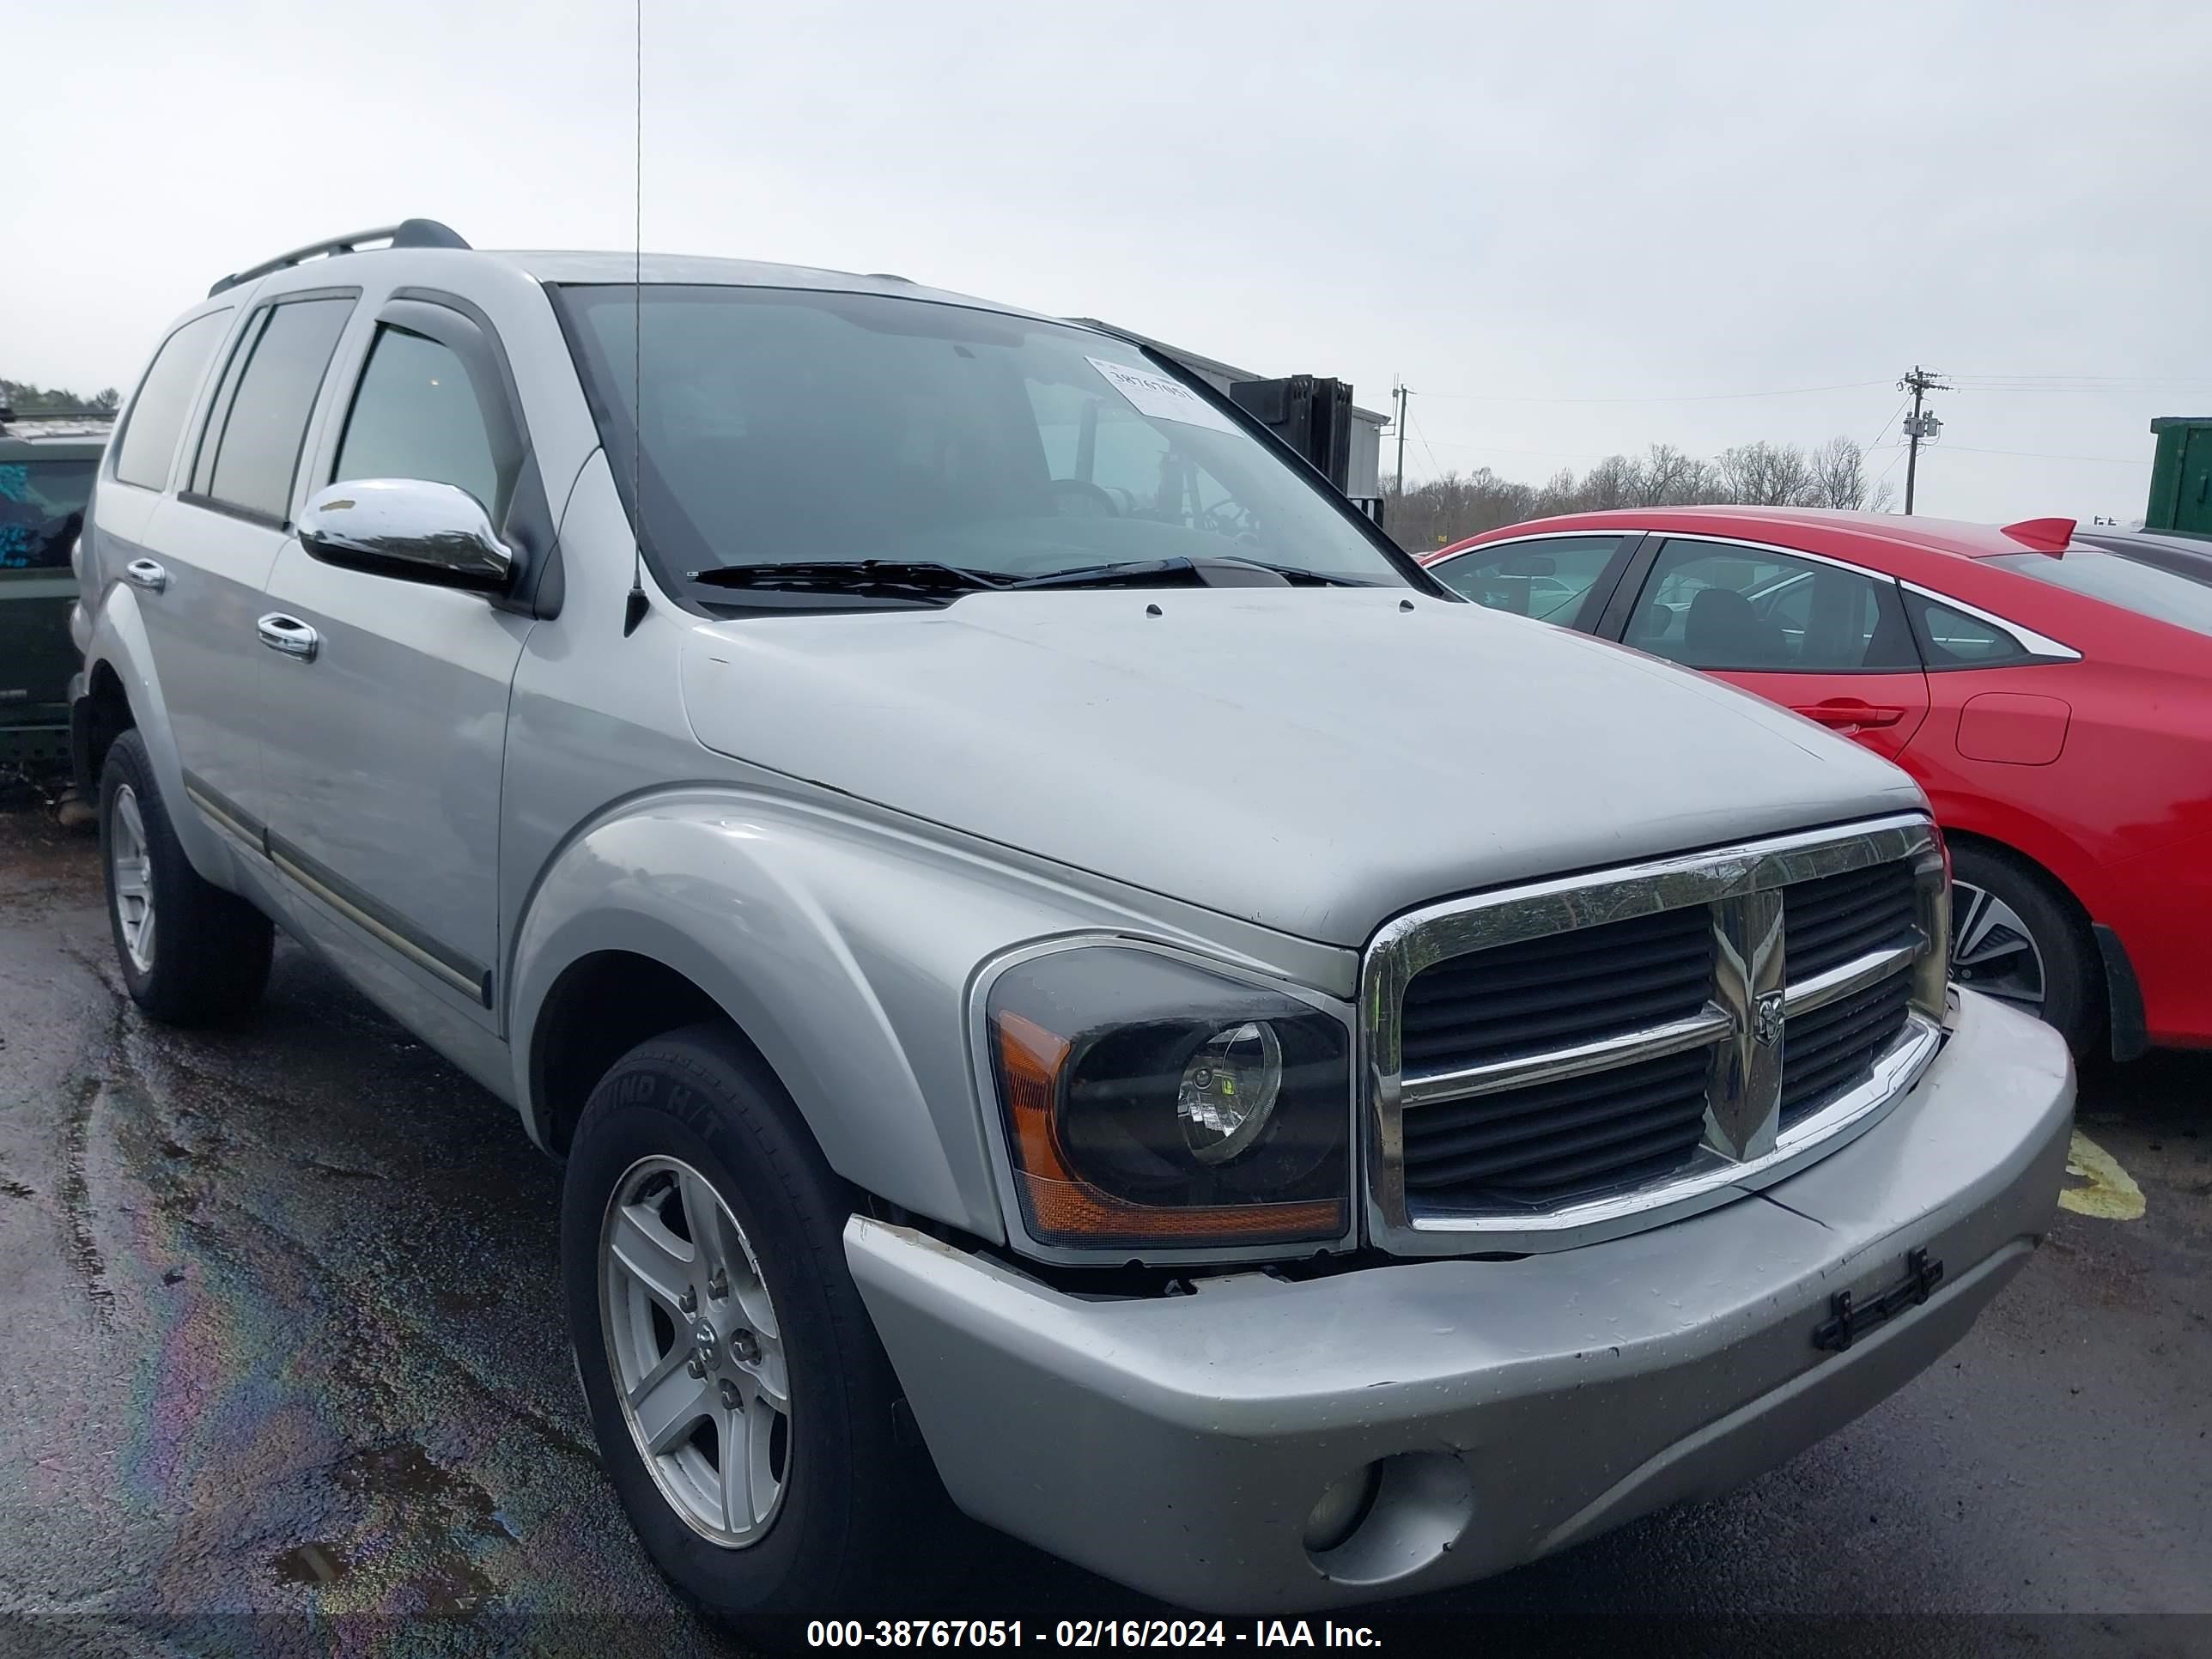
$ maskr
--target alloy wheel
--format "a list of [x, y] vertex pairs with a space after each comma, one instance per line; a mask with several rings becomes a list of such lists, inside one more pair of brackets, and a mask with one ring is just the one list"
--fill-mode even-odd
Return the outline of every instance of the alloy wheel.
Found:
[[656, 1155], [639, 1160], [615, 1184], [600, 1233], [600, 1305], [604, 1339], [624, 1417], [642, 1458], [664, 1498], [695, 1534], [723, 1547], [744, 1547], [764, 1536], [780, 1510], [791, 1474], [790, 1385], [778, 1320], [757, 1257], [744, 1231], [705, 1176], [678, 1158]]
[[155, 957], [157, 914], [148, 840], [141, 811], [133, 790], [125, 784], [117, 790], [112, 802], [109, 838], [109, 883], [125, 951], [132, 966], [143, 975], [151, 971]]
[[1974, 989], [2011, 1002], [2030, 1012], [2039, 1013], [2045, 1002], [2046, 981], [2044, 958], [2027, 925], [2014, 908], [1990, 890], [1955, 880], [1953, 885], [1951, 977]]

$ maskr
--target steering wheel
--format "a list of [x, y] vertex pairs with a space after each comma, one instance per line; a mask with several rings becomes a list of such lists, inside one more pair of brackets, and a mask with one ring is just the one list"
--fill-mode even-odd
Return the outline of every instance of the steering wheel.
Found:
[[1054, 501], [1056, 516], [1073, 517], [1121, 517], [1121, 509], [1104, 489], [1086, 480], [1054, 478], [1048, 482], [1048, 489]]

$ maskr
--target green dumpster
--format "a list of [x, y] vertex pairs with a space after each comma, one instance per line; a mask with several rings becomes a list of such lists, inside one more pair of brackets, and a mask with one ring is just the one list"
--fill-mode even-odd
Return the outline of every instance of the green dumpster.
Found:
[[2146, 530], [2212, 538], [2212, 416], [2197, 417], [2157, 417], [2150, 422], [2156, 443], [2152, 480], [2144, 526]]

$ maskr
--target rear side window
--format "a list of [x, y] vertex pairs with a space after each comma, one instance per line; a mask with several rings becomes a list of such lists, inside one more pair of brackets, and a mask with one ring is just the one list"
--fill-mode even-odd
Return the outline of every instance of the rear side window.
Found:
[[416, 479], [456, 485], [476, 498], [495, 524], [503, 515], [512, 477], [502, 477], [483, 410], [483, 395], [459, 356], [446, 345], [386, 324], [380, 328], [359, 385], [338, 454], [333, 482], [379, 478]]
[[1915, 594], [1907, 594], [1906, 602], [1919, 631], [1923, 654], [1929, 668], [1997, 665], [2029, 660], [2031, 654], [2009, 632], [1948, 605]]
[[35, 460], [0, 464], [0, 570], [67, 568], [71, 544], [81, 526], [97, 465], [94, 460]]
[[1814, 672], [1917, 670], [1920, 665], [1894, 581], [1760, 548], [1689, 540], [1668, 540], [1655, 563], [1627, 631], [1626, 644], [1700, 669]]
[[173, 331], [159, 349], [132, 402], [118, 442], [114, 474], [119, 481], [154, 490], [165, 488], [180, 433], [206, 366], [233, 314], [226, 308], [193, 319]]
[[197, 495], [278, 524], [286, 520], [306, 426], [337, 337], [354, 305], [351, 298], [335, 297], [283, 302], [264, 308], [249, 325], [225, 377], [226, 393], [213, 411], [192, 483]]
[[1431, 574], [1461, 596], [1487, 607], [1565, 625], [1576, 622], [1583, 601], [1620, 545], [1620, 537], [1554, 537], [1472, 550], [1431, 568]]

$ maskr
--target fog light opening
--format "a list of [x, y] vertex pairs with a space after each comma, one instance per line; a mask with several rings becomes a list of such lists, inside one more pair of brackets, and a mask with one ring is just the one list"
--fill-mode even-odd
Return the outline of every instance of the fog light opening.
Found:
[[1422, 1451], [1395, 1454], [1343, 1478], [1325, 1490], [1306, 1521], [1304, 1537], [1309, 1559], [1326, 1577], [1341, 1583], [1377, 1586], [1411, 1577], [1437, 1561], [1465, 1535], [1474, 1517], [1475, 1498], [1469, 1470], [1460, 1452]]
[[1366, 1518], [1371, 1508], [1379, 1483], [1378, 1465], [1369, 1463], [1325, 1487], [1305, 1523], [1302, 1542], [1310, 1554], [1317, 1556], [1340, 1547]]

